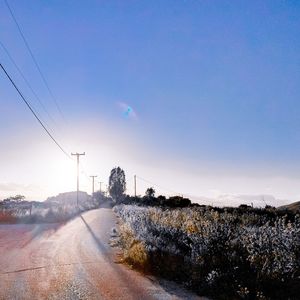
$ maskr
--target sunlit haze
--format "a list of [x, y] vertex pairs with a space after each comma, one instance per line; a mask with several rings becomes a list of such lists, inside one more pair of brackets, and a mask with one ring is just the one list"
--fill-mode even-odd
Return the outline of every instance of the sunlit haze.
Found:
[[[149, 186], [153, 186], [158, 194], [170, 195], [175, 194], [189, 196], [194, 202], [219, 201], [221, 206], [235, 204], [236, 198], [265, 195], [272, 206], [299, 200], [300, 164], [300, 3], [296, 1], [198, 1], [194, 0], [146, 1], [22, 1], [10, 0], [10, 4], [35, 55], [61, 110], [61, 114], [50, 96], [33, 63], [4, 2], [0, 0], [0, 39], [25, 75], [46, 108], [48, 115], [29, 89], [0, 44], [0, 60], [51, 132], [67, 152], [86, 152], [81, 158], [80, 189], [90, 194], [92, 190], [90, 175], [98, 175], [95, 186], [98, 190], [100, 181], [106, 186], [111, 169], [117, 165], [125, 170], [128, 194], [133, 194], [133, 177], [137, 175], [137, 193], [143, 195]], [[59, 193], [76, 190], [76, 161], [68, 158], [45, 133], [2, 72], [0, 76], [0, 142], [0, 199], [22, 193], [27, 199], [41, 201]]]

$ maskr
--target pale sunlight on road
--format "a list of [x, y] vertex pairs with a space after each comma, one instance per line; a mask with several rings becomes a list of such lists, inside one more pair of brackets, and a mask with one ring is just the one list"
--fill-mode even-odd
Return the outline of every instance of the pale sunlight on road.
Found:
[[154, 278], [149, 279], [123, 265], [116, 263], [116, 251], [109, 246], [110, 231], [115, 224], [115, 218], [113, 212], [109, 209], [102, 208], [87, 212], [65, 224], [39, 225], [0, 225], [0, 299], [201, 299], [175, 286], [175, 284], [159, 281]]

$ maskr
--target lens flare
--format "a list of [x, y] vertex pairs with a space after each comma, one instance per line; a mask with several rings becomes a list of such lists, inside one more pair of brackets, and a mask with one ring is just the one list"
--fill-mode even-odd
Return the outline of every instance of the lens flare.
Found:
[[131, 106], [130, 106], [126, 103], [122, 102], [118, 102], [118, 107], [121, 109], [123, 117], [127, 119], [136, 119], [137, 117], [136, 113], [135, 112]]

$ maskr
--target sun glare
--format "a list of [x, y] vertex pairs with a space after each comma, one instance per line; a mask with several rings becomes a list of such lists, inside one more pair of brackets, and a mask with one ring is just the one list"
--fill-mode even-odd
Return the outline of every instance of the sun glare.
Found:
[[60, 159], [56, 158], [48, 162], [49, 164], [47, 170], [49, 170], [46, 177], [47, 177], [46, 182], [46, 187], [49, 191], [51, 195], [54, 195], [61, 192], [72, 191], [76, 190], [76, 177], [77, 175], [76, 162], [72, 160], [65, 159], [65, 157], [61, 157]]

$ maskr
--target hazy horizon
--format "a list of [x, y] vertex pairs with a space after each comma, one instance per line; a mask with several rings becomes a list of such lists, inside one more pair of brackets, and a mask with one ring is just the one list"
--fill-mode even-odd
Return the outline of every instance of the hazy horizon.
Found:
[[[123, 168], [126, 175], [128, 192], [133, 195], [133, 176], [136, 175], [159, 186], [138, 179], [137, 192], [142, 195], [148, 187], [153, 185], [158, 194], [179, 194], [216, 199], [225, 195], [271, 195], [285, 203], [299, 200], [300, 162], [299, 114], [300, 78], [300, 4], [293, 1], [253, 1], [249, 2], [223, 1], [216, 3], [201, 1], [135, 1], [92, 1], [88, 3], [69, 1], [48, 2], [32, 0], [21, 2], [11, 0], [9, 2], [62, 111], [61, 116], [40, 78], [4, 2], [0, 2], [0, 39], [19, 66], [47, 109], [48, 115], [32, 94], [0, 45], [0, 60], [56, 138], [68, 152], [87, 152], [81, 159], [85, 173], [80, 174], [81, 190], [91, 193], [91, 182], [85, 175], [98, 175], [95, 186], [99, 187], [98, 180], [107, 184], [110, 171], [115, 165]], [[24, 194], [28, 200], [42, 199], [76, 189], [76, 162], [68, 159], [45, 134], [23, 103], [5, 76], [0, 74], [1, 115], [0, 122], [1, 147], [0, 164], [0, 199], [17, 194]], [[232, 203], [232, 198], [223, 196], [224, 202]]]

